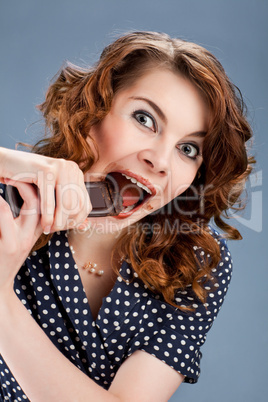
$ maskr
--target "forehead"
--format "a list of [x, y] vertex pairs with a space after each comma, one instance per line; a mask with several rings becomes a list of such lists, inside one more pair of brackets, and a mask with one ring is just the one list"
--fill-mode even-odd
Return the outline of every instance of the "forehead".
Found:
[[158, 95], [160, 100], [162, 96], [168, 95], [170, 99], [174, 101], [182, 95], [190, 97], [195, 98], [196, 102], [206, 103], [205, 97], [201, 92], [199, 88], [191, 81], [178, 72], [175, 72], [168, 69], [162, 68], [154, 68], [153, 70], [147, 71], [142, 75], [138, 77], [129, 84], [124, 87], [115, 94], [115, 97], [122, 93], [129, 93], [141, 91], [149, 95], [156, 96]]
[[116, 95], [114, 100], [120, 107], [131, 102], [138, 102], [138, 99], [148, 99], [147, 103], [154, 102], [167, 118], [182, 119], [187, 120], [195, 125], [198, 121], [202, 126], [207, 125], [208, 121], [209, 109], [204, 97], [199, 89], [191, 81], [180, 74], [166, 69], [155, 69], [136, 79], [132, 85], [119, 91]]

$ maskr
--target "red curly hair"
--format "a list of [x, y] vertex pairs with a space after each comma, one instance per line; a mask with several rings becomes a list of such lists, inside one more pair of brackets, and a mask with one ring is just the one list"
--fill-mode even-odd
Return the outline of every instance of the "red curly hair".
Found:
[[[219, 263], [220, 253], [218, 244], [209, 231], [208, 224], [212, 218], [217, 226], [225, 232], [226, 237], [233, 239], [241, 239], [240, 232], [222, 219], [227, 210], [240, 204], [239, 198], [243, 190], [245, 181], [251, 170], [252, 158], [247, 157], [246, 142], [252, 137], [251, 129], [245, 115], [244, 104], [239, 90], [231, 83], [219, 61], [208, 51], [199, 45], [178, 39], [172, 39], [166, 34], [151, 32], [133, 32], [123, 36], [105, 48], [94, 68], [84, 69], [68, 64], [63, 68], [48, 89], [45, 101], [38, 107], [44, 116], [48, 135], [33, 147], [33, 152], [57, 158], [64, 158], [76, 162], [85, 173], [94, 163], [94, 154], [87, 140], [91, 127], [100, 122], [109, 113], [115, 94], [122, 89], [130, 86], [140, 77], [153, 68], [164, 68], [182, 75], [193, 83], [204, 96], [209, 106], [211, 116], [208, 130], [204, 140], [203, 155], [203, 163], [191, 187], [180, 196], [161, 210], [146, 217], [129, 228], [119, 239], [116, 246], [116, 252], [130, 260], [133, 268], [148, 287], [163, 296], [166, 302], [173, 304], [176, 290], [191, 285], [197, 297], [204, 303], [206, 296], [206, 292], [202, 278], [212, 279], [211, 271]], [[202, 248], [211, 257], [201, 263], [196, 255], [195, 246]], [[43, 246], [48, 240], [47, 236], [42, 235], [35, 248]]]

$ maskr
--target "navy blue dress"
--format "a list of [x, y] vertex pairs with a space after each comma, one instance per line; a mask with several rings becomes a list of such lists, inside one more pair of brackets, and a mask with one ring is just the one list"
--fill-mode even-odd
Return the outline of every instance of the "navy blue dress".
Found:
[[[176, 301], [178, 305], [192, 305], [196, 311], [188, 313], [169, 305], [159, 296], [152, 293], [143, 283], [127, 262], [123, 262], [116, 283], [108, 296], [104, 298], [97, 320], [93, 319], [79, 273], [70, 250], [66, 232], [56, 232], [46, 246], [29, 256], [17, 275], [14, 286], [16, 294], [49, 338], [68, 359], [103, 388], [108, 389], [117, 371], [126, 358], [137, 350], [143, 350], [155, 356], [185, 376], [185, 382], [195, 383], [200, 375], [200, 360], [202, 356], [200, 349], [221, 307], [230, 282], [232, 270], [232, 261], [225, 241], [213, 231], [214, 238], [221, 246], [221, 263], [212, 271], [217, 281], [216, 287], [212, 289], [207, 284], [208, 296], [206, 303], [202, 304], [194, 295], [190, 285], [186, 290], [177, 292]], [[28, 399], [5, 363], [4, 358], [0, 355], [0, 401], [24, 401]], [[201, 259], [203, 251], [195, 247], [196, 252]]]

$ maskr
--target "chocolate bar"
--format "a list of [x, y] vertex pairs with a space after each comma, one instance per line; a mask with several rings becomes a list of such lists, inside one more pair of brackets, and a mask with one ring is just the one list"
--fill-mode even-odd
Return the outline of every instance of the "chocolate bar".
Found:
[[[107, 180], [103, 181], [95, 182], [86, 182], [85, 185], [89, 195], [92, 206], [92, 210], [88, 216], [94, 217], [111, 216], [115, 216], [119, 214], [123, 209], [122, 201], [122, 197], [116, 192], [112, 182]], [[5, 199], [9, 204], [14, 217], [15, 218], [19, 215], [23, 202], [23, 200], [18, 191], [16, 187], [7, 184], [6, 188]]]
[[93, 209], [88, 216], [96, 217], [107, 216], [115, 216], [119, 214], [124, 208], [123, 206], [122, 197], [116, 192], [114, 187], [111, 181], [105, 180], [106, 181], [94, 182], [86, 182], [85, 185], [87, 189]]

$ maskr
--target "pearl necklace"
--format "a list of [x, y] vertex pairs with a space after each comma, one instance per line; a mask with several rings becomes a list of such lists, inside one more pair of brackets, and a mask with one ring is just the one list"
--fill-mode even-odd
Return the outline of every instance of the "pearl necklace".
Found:
[[[93, 273], [99, 276], [102, 276], [104, 274], [104, 270], [98, 268], [96, 263], [93, 263], [89, 261], [82, 265], [82, 269], [83, 269], [91, 273]], [[72, 245], [70, 245], [70, 249], [73, 255], [75, 254], [75, 251]]]

